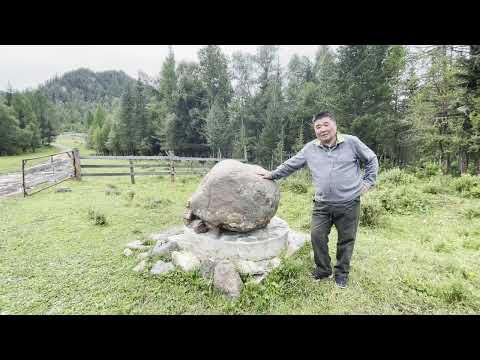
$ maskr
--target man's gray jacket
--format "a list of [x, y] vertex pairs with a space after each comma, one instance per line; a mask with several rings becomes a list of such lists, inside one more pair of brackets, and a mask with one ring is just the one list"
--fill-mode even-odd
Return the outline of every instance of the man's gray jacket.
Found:
[[[318, 138], [306, 144], [300, 152], [279, 166], [271, 173], [274, 180], [285, 177], [307, 165], [311, 171], [316, 192], [314, 200], [332, 203], [340, 203], [352, 200], [360, 195], [364, 184], [370, 187], [375, 185], [379, 167], [377, 158], [374, 152], [355, 136], [337, 133], [337, 144], [330, 149], [320, 144]], [[365, 163], [365, 173], [362, 177], [360, 162]]]

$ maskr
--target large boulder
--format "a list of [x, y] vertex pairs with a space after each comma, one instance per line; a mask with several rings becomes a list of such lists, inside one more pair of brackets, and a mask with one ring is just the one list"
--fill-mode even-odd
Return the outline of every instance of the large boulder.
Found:
[[265, 227], [270, 221], [277, 211], [280, 198], [280, 191], [278, 185], [274, 182], [261, 177], [255, 173], [262, 168], [256, 165], [244, 164], [235, 160], [224, 160], [215, 165], [204, 178], [198, 188], [189, 201], [187, 212], [193, 214], [187, 219], [200, 218], [211, 226], [237, 232], [246, 232]]

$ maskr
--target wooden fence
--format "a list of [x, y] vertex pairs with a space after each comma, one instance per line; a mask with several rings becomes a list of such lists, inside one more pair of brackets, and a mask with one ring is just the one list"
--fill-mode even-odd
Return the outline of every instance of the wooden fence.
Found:
[[[199, 174], [204, 175], [218, 162], [226, 159], [218, 158], [186, 157], [181, 157], [172, 155], [170, 156], [79, 156], [78, 161], [79, 167], [76, 173], [77, 180], [85, 176], [130, 176], [131, 183], [135, 185], [135, 176], [169, 175], [173, 183], [177, 175], [190, 175]], [[85, 172], [84, 169], [128, 169], [128, 172]], [[92, 160], [100, 160], [105, 163], [99, 164], [91, 164]], [[123, 161], [129, 163], [113, 163], [107, 164], [108, 161]], [[143, 169], [148, 170], [140, 172], [135, 169]], [[245, 162], [244, 158], [237, 160]], [[90, 164], [84, 164], [87, 160]], [[157, 169], [153, 171], [149, 170]]]

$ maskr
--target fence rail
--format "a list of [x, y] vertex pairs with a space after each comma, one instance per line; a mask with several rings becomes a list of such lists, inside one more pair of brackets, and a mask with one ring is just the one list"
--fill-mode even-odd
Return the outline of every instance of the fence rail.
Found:
[[[214, 158], [194, 157], [182, 157], [173, 155], [165, 156], [80, 156], [78, 148], [51, 155], [22, 159], [22, 185], [24, 197], [28, 196], [52, 187], [70, 179], [80, 180], [85, 176], [99, 177], [130, 176], [132, 184], [135, 184], [135, 176], [141, 176], [170, 175], [171, 181], [175, 182], [176, 175], [185, 175], [206, 174], [214, 164], [226, 159], [219, 157]], [[129, 169], [125, 172], [103, 172], [104, 169]], [[113, 163], [90, 164], [88, 161], [98, 161], [111, 162]], [[129, 163], [116, 163], [112, 161], [125, 161]], [[245, 163], [246, 159], [236, 159]], [[32, 162], [37, 165], [28, 167]], [[88, 168], [92, 172], [83, 172]], [[48, 159], [45, 161], [38, 161], [41, 159]], [[140, 173], [138, 169], [144, 169]]]
[[[77, 178], [79, 179], [84, 176], [131, 176], [131, 184], [135, 184], [135, 176], [169, 175], [174, 183], [176, 175], [205, 174], [209, 171], [211, 166], [225, 159], [219, 157], [215, 158], [193, 157], [183, 157], [172, 155], [167, 156], [79, 156], [79, 169], [108, 169], [129, 168], [130, 172], [90, 172], [86, 173], [82, 171], [78, 171]], [[127, 164], [84, 164], [80, 163], [81, 160], [95, 160], [112, 161], [117, 160], [130, 162]], [[154, 169], [158, 171], [147, 171], [141, 172], [135, 171], [135, 168]], [[134, 163], [137, 161], [154, 161], [154, 163], [148, 164], [143, 163], [139, 164]], [[245, 163], [246, 159], [236, 159]]]
[[[194, 157], [167, 156], [80, 156], [80, 159], [85, 160], [89, 159], [92, 160], [156, 160], [179, 161], [209, 161], [218, 162], [225, 159], [221, 158], [216, 158]], [[235, 159], [241, 161], [246, 161], [243, 159]]]

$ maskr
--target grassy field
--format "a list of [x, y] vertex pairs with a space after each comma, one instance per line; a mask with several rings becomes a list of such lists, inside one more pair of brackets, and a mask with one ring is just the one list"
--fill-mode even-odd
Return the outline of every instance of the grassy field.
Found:
[[93, 155], [95, 154], [95, 150], [91, 149], [87, 149], [83, 140], [81, 137], [70, 135], [72, 134], [61, 134], [56, 137], [55, 144], [61, 145], [60, 146], [62, 147], [75, 148], [79, 149], [81, 155], [87, 156], [89, 155]]
[[[80, 150], [80, 154], [84, 156], [93, 155], [96, 151], [86, 148], [83, 141], [79, 138], [66, 134], [62, 134], [57, 137], [54, 143], [50, 146], [46, 146], [36, 150], [35, 152], [30, 152], [12, 156], [0, 156], [0, 174], [4, 174], [14, 172], [21, 172], [21, 167], [22, 159], [34, 158], [38, 157], [51, 155], [56, 153], [65, 151], [68, 148], [77, 148]], [[49, 159], [41, 159], [34, 161], [28, 162], [26, 166], [32, 166]]]
[[[197, 273], [174, 272], [159, 279], [135, 273], [131, 269], [139, 262], [133, 257], [125, 257], [122, 253], [126, 243], [180, 223], [185, 202], [198, 185], [200, 177], [186, 177], [172, 184], [167, 177], [142, 177], [132, 186], [127, 178], [87, 178], [81, 181], [63, 183], [73, 190], [69, 193], [56, 193], [51, 189], [28, 198], [0, 199], [0, 313], [7, 314], [474, 314], [480, 312], [480, 213], [479, 200], [461, 193], [438, 177], [420, 180], [411, 178], [403, 183], [402, 176], [387, 174], [380, 186], [362, 199], [364, 211], [352, 262], [349, 289], [337, 289], [331, 281], [316, 283], [309, 277], [313, 266], [310, 243], [288, 259], [261, 284], [248, 283], [239, 299], [233, 302], [228, 301]], [[296, 230], [309, 231], [312, 187], [302, 177], [291, 177], [281, 183], [282, 193], [278, 215]], [[89, 208], [104, 214], [107, 221], [105, 226], [94, 225], [88, 217]], [[331, 258], [335, 259], [336, 236], [333, 229], [330, 244]], [[106, 190], [107, 184], [116, 185], [119, 195]]]
[[22, 165], [22, 159], [33, 158], [43, 156], [47, 156], [61, 151], [60, 149], [54, 146], [47, 146], [36, 150], [35, 152], [26, 153], [18, 155], [12, 156], [0, 156], [0, 174], [15, 172], [20, 172]]

